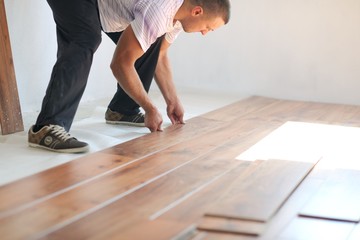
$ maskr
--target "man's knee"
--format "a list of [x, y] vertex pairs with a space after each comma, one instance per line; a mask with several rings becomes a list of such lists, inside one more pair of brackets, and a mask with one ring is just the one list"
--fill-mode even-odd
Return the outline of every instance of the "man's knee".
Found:
[[89, 48], [94, 54], [95, 52], [98, 48], [102, 40], [101, 32], [94, 34], [92, 34], [92, 36], [88, 38], [86, 44], [88, 49]]

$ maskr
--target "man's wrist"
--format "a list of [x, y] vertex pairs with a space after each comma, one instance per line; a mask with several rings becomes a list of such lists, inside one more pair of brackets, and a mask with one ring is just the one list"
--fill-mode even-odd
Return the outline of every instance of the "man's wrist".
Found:
[[165, 101], [168, 106], [171, 105], [175, 104], [179, 101], [177, 95], [176, 97], [176, 93], [175, 95], [171, 95], [170, 97], [165, 98]]
[[152, 112], [157, 111], [157, 110], [156, 106], [151, 103], [150, 103], [148, 104], [147, 104], [143, 106], [142, 107], [146, 113], [148, 113]]

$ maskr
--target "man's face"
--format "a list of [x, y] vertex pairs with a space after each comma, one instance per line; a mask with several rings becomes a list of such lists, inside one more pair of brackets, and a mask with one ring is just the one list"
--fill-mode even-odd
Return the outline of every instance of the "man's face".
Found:
[[209, 31], [213, 31], [222, 26], [225, 24], [222, 18], [220, 17], [205, 17], [204, 15], [198, 16], [199, 15], [195, 16], [192, 15], [182, 20], [181, 23], [184, 30], [184, 31], [189, 33], [192, 32], [199, 32], [203, 35], [206, 35]]

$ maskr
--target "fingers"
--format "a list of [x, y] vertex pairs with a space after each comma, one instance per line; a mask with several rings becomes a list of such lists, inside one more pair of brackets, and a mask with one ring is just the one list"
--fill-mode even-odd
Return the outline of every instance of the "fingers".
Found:
[[145, 112], [145, 125], [151, 132], [162, 131], [162, 126], [161, 126], [163, 122], [162, 117], [158, 110], [155, 108], [147, 112]]
[[176, 124], [183, 124], [185, 123], [183, 119], [184, 114], [184, 110], [180, 102], [176, 102], [176, 103], [171, 104], [167, 106], [167, 113], [170, 120], [173, 125]]
[[183, 115], [179, 117], [179, 123], [181, 124], [185, 124], [185, 122], [183, 118]]
[[174, 124], [185, 124], [184, 119], [183, 121], [183, 116], [181, 116], [183, 115], [179, 116], [175, 114], [171, 114], [170, 117], [169, 117], [173, 125]]
[[173, 123], [173, 125], [177, 123], [177, 120], [174, 114], [173, 114], [168, 117], [170, 118], [172, 125]]
[[155, 123], [149, 126], [147, 126], [150, 131], [153, 132], [159, 131], [163, 131], [162, 126], [162, 121], [157, 124]]

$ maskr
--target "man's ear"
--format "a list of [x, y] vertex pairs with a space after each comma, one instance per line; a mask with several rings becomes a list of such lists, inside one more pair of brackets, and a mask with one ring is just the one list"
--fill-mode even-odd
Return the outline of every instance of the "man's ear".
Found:
[[202, 7], [200, 6], [195, 6], [192, 10], [192, 16], [201, 16], [204, 12]]

